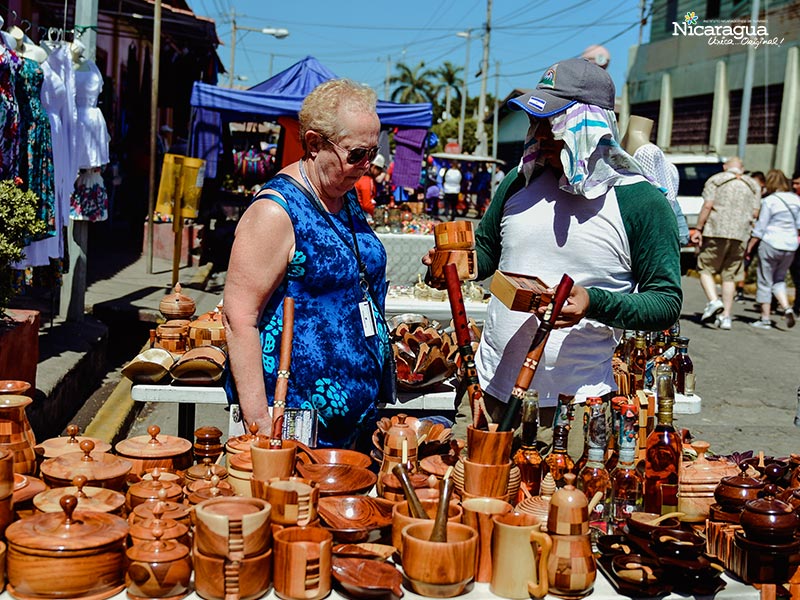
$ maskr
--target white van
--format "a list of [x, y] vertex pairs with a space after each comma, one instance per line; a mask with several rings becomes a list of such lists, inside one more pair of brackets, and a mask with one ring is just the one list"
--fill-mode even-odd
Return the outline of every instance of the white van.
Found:
[[725, 158], [714, 154], [666, 154], [666, 158], [677, 167], [679, 174], [679, 185], [677, 200], [686, 218], [687, 224], [690, 229], [696, 227], [698, 216], [703, 204], [702, 192], [705, 182], [713, 175], [722, 171]]

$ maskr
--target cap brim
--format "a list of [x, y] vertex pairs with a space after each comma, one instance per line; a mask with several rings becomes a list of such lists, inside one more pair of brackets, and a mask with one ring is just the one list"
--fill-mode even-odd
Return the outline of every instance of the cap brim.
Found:
[[539, 89], [533, 92], [511, 99], [507, 103], [508, 107], [514, 110], [522, 110], [535, 117], [549, 117], [563, 111], [577, 102], [576, 100], [571, 100], [558, 97]]

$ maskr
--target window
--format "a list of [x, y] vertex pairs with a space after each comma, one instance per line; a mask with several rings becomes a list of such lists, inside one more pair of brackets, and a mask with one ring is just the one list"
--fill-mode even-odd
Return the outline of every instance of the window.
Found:
[[705, 19], [715, 19], [719, 18], [720, 14], [720, 10], [721, 0], [707, 0], [706, 5], [706, 10]]
[[678, 5], [677, 0], [667, 0], [666, 8], [665, 31], [672, 31], [672, 23], [677, 21]]

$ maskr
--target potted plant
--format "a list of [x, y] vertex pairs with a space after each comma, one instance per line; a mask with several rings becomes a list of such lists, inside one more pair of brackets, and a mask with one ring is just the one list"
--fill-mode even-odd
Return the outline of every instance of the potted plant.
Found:
[[21, 179], [17, 177], [12, 180], [0, 180], [0, 379], [19, 379], [35, 385], [36, 366], [38, 362], [38, 334], [39, 318], [38, 311], [9, 310], [8, 305], [14, 294], [12, 265], [24, 258], [24, 248], [28, 241], [45, 232], [45, 223], [37, 214], [40, 200], [35, 193], [23, 189]]

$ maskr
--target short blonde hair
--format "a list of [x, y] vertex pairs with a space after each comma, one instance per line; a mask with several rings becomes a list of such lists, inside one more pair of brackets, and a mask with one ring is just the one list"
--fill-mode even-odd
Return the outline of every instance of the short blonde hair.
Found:
[[777, 169], [772, 169], [767, 172], [765, 185], [767, 194], [771, 194], [775, 192], [784, 192], [792, 190], [789, 180], [781, 170]]
[[371, 88], [348, 79], [335, 79], [324, 82], [316, 87], [304, 100], [299, 113], [299, 131], [304, 151], [307, 151], [305, 137], [306, 131], [313, 130], [334, 141], [348, 133], [341, 127], [340, 113], [341, 109], [372, 114], [376, 114], [377, 95]]

